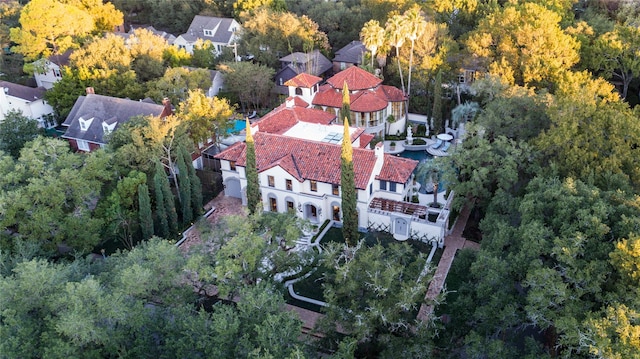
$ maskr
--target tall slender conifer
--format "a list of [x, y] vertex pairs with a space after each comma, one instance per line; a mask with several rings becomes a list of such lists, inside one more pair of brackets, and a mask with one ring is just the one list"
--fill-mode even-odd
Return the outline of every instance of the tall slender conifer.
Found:
[[353, 150], [350, 137], [349, 124], [349, 120], [345, 116], [344, 121], [344, 130], [341, 155], [341, 190], [343, 222], [343, 235], [348, 246], [354, 246], [359, 239], [358, 226], [357, 199], [357, 191], [355, 185], [355, 178], [353, 160]]

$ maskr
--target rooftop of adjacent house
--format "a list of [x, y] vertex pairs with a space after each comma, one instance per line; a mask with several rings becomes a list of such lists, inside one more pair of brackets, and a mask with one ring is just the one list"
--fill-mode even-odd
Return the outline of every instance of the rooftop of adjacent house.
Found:
[[9, 96], [22, 99], [29, 102], [36, 100], [42, 99], [46, 91], [47, 90], [43, 87], [34, 88], [26, 86], [5, 81], [0, 81], [0, 88], [3, 88], [4, 93]]
[[322, 81], [322, 78], [306, 73], [302, 73], [285, 82], [284, 85], [289, 86], [305, 88], [310, 88]]
[[73, 53], [73, 49], [70, 49], [60, 54], [52, 55], [47, 58], [49, 62], [57, 64], [59, 66], [65, 66], [69, 64], [71, 54]]
[[[237, 30], [234, 26], [238, 26], [234, 19], [230, 18], [224, 18], [196, 15], [193, 20], [186, 33], [179, 35], [187, 41], [195, 41], [198, 39], [202, 39], [209, 40], [215, 43], [229, 43]], [[211, 35], [205, 35], [205, 30], [212, 31]]]
[[161, 31], [156, 29], [152, 26], [136, 25], [132, 25], [129, 34], [133, 34], [134, 30], [141, 28], [149, 31], [157, 36], [161, 37], [166, 40], [169, 44], [173, 44], [173, 42], [176, 38], [177, 37], [173, 35], [164, 31]]
[[[96, 143], [104, 143], [103, 137], [105, 133], [102, 123], [112, 124], [117, 123], [111, 130], [112, 132], [123, 123], [136, 116], [160, 116], [165, 110], [165, 106], [141, 101], [137, 101], [94, 94], [88, 94], [78, 98], [63, 124], [67, 129], [63, 137], [83, 140]], [[80, 118], [88, 126], [84, 131], [81, 127]]]
[[350, 92], [376, 88], [378, 86], [382, 83], [382, 80], [369, 72], [358, 67], [354, 66], [346, 69], [336, 74], [327, 80], [328, 84], [335, 89], [342, 89], [345, 82], [347, 83]]
[[318, 50], [315, 50], [311, 53], [295, 52], [279, 59], [281, 63], [286, 64], [295, 71], [301, 73], [299, 70], [315, 75], [320, 75], [332, 68], [332, 62], [328, 59]]
[[356, 64], [360, 64], [363, 60], [363, 55], [368, 51], [364, 45], [361, 41], [354, 40], [340, 49], [336, 51], [333, 61], [336, 62], [340, 62]]

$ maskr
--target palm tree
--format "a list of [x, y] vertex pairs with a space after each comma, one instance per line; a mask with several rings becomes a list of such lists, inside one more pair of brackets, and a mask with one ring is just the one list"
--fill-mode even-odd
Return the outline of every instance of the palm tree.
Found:
[[411, 47], [409, 64], [409, 68], [407, 88], [407, 94], [410, 95], [411, 89], [411, 79], [412, 71], [413, 55], [415, 42], [422, 34], [425, 31], [427, 23], [426, 22], [421, 11], [420, 7], [416, 3], [411, 9], [407, 10], [404, 14], [404, 20], [407, 31], [406, 36], [411, 42]]
[[465, 102], [457, 106], [451, 111], [452, 126], [456, 127], [461, 124], [466, 122], [468, 119], [473, 117], [480, 109], [480, 107], [477, 102]]
[[443, 171], [440, 162], [436, 159], [434, 159], [429, 161], [423, 162], [419, 164], [416, 170], [415, 178], [421, 185], [426, 187], [426, 184], [430, 182], [433, 188], [433, 201], [432, 206], [437, 206], [437, 196], [438, 192], [439, 182], [442, 176]]
[[367, 49], [371, 52], [371, 63], [372, 69], [374, 66], [374, 60], [379, 50], [384, 46], [385, 38], [385, 30], [382, 28], [377, 20], [371, 20], [365, 23], [360, 33], [360, 38], [363, 43]]
[[397, 14], [387, 20], [386, 27], [386, 31], [388, 38], [389, 45], [395, 47], [396, 56], [398, 67], [402, 88], [403, 93], [406, 93], [405, 90], [404, 82], [400, 64], [399, 52], [399, 48], [403, 45], [406, 38], [406, 34], [407, 30], [402, 15]]

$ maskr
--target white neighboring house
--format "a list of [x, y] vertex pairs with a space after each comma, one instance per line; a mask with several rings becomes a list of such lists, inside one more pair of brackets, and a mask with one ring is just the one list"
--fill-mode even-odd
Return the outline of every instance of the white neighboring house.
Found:
[[240, 25], [235, 19], [229, 18], [224, 18], [196, 15], [186, 33], [178, 36], [173, 43], [177, 48], [184, 48], [188, 53], [192, 54], [195, 43], [200, 39], [204, 41], [210, 41], [213, 45], [216, 55], [220, 55], [225, 47], [232, 47], [237, 43], [239, 36]]
[[45, 59], [37, 60], [34, 64], [36, 65], [37, 69], [34, 74], [35, 79], [38, 87], [43, 87], [48, 90], [52, 88], [54, 84], [62, 79], [62, 68], [68, 65], [70, 56], [73, 51], [69, 50], [59, 55], [53, 55]]
[[[222, 73], [218, 71], [214, 70], [208, 70], [210, 74], [211, 82], [211, 86], [207, 89], [204, 90], [205, 95], [210, 98], [217, 96], [219, 92], [223, 89], [224, 85], [224, 79]], [[198, 68], [190, 67], [184, 67], [190, 71], [196, 70]]]
[[[320, 107], [314, 108], [300, 96], [291, 96], [280, 106], [250, 126], [255, 143], [256, 162], [264, 211], [295, 213], [299, 217], [319, 224], [329, 219], [339, 224], [342, 220], [341, 199], [341, 147], [344, 131], [343, 125], [336, 124], [336, 114], [332, 109], [326, 110]], [[398, 240], [414, 239], [427, 242], [434, 241], [442, 247], [447, 229], [449, 216], [448, 208], [433, 214], [428, 207], [404, 201], [414, 190], [412, 173], [418, 165], [417, 161], [384, 153], [383, 143], [379, 143], [371, 150], [369, 145], [374, 136], [364, 128], [350, 127], [349, 132], [352, 145], [357, 197], [358, 225], [361, 229], [388, 230]], [[246, 206], [246, 142], [238, 142], [213, 157], [220, 160], [225, 196], [240, 198]], [[291, 83], [304, 83], [313, 89], [315, 84], [295, 80]], [[313, 80], [310, 76], [302, 73], [302, 79]]]
[[44, 87], [34, 88], [0, 80], [0, 122], [2, 122], [9, 111], [14, 110], [21, 111], [23, 115], [30, 118], [38, 121], [38, 126], [42, 128], [49, 128], [55, 125], [54, 121], [47, 121], [47, 115], [52, 115], [55, 111], [43, 98], [46, 91]]

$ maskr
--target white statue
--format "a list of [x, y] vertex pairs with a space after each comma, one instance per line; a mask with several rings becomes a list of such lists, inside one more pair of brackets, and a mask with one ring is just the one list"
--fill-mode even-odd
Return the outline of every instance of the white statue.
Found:
[[412, 145], [413, 140], [412, 133], [412, 128], [410, 125], [407, 129], [407, 137], [406, 135], [407, 144]]

